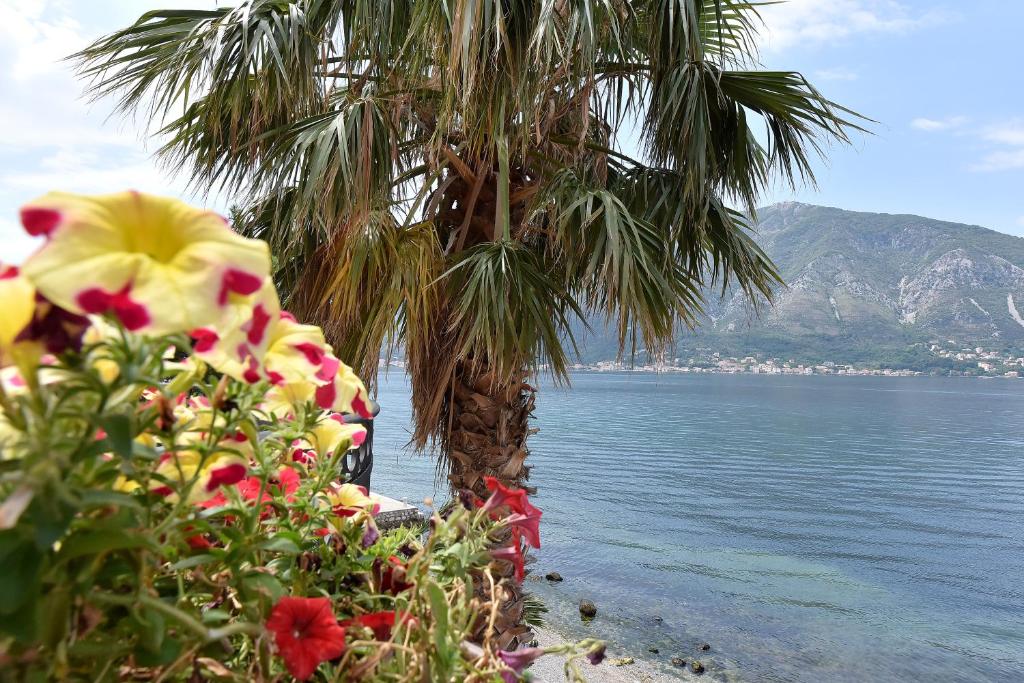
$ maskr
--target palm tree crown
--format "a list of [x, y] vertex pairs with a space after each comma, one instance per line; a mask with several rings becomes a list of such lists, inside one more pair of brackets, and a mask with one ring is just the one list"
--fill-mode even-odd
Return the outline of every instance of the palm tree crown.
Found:
[[150, 11], [130, 27], [100, 39], [76, 56], [95, 96], [116, 95], [123, 111], [141, 109], [162, 123], [164, 159], [202, 185], [243, 197], [237, 216], [245, 232], [268, 239], [275, 255], [276, 277], [297, 313], [322, 325], [339, 350], [372, 379], [381, 349], [404, 348], [413, 388], [416, 444], [438, 444], [456, 485], [479, 488], [483, 473], [514, 482], [525, 478], [526, 438], [534, 391], [524, 381], [542, 362], [563, 379], [574, 347], [572, 324], [581, 317], [602, 316], [617, 326], [620, 350], [666, 348], [678, 326], [694, 324], [705, 291], [732, 283], [752, 295], [770, 297], [779, 276], [750, 236], [747, 220], [760, 194], [776, 175], [790, 183], [812, 180], [810, 157], [831, 140], [846, 141], [857, 116], [824, 98], [798, 72], [757, 70], [754, 45], [758, 3], [715, 0], [248, 0], [231, 9]]

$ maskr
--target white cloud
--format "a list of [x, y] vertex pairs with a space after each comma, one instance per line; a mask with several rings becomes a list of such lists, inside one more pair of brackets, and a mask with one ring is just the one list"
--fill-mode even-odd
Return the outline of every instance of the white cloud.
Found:
[[1018, 119], [1013, 119], [985, 127], [977, 133], [982, 140], [996, 147], [985, 155], [980, 161], [970, 166], [970, 170], [977, 172], [994, 172], [1024, 169], [1024, 120]]
[[[161, 0], [0, 0], [0, 128], [0, 261], [19, 261], [34, 249], [34, 241], [27, 237], [17, 223], [17, 208], [41, 193], [54, 189], [90, 193], [119, 191], [128, 188], [179, 196], [207, 204], [186, 191], [185, 180], [163, 173], [149, 153], [157, 144], [144, 142], [146, 126], [111, 115], [112, 102], [87, 103], [83, 97], [84, 82], [76, 78], [65, 57], [107, 32], [124, 27], [145, 11], [170, 4]], [[170, 5], [211, 8], [218, 4], [213, 0], [177, 0]]]
[[817, 80], [826, 81], [853, 81], [859, 79], [859, 74], [853, 70], [841, 67], [815, 70], [814, 74]]
[[994, 172], [1020, 169], [1024, 169], [1024, 148], [1019, 149], [1007, 150], [1000, 150], [994, 151], [986, 155], [978, 162], [969, 167], [971, 171], [980, 172]]
[[779, 51], [798, 45], [804, 46], [828, 43], [845, 39], [857, 34], [880, 33], [901, 33], [948, 21], [953, 17], [949, 13], [936, 10], [916, 10], [894, 0], [790, 0], [782, 3], [759, 8], [766, 27], [762, 34], [763, 48]]
[[1024, 120], [1019, 119], [1016, 119], [991, 126], [984, 130], [983, 135], [984, 139], [995, 143], [1016, 146], [1024, 146]]
[[961, 127], [969, 121], [968, 117], [960, 116], [953, 116], [942, 119], [916, 118], [911, 122], [911, 126], [916, 129], [930, 132], [943, 131]]

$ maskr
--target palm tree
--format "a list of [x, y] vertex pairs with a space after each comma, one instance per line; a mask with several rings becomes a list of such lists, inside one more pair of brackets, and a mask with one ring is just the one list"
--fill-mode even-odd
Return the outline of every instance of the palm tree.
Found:
[[749, 220], [760, 194], [776, 176], [791, 184], [812, 181], [811, 157], [831, 141], [847, 142], [857, 115], [827, 100], [797, 72], [756, 70], [757, 3], [720, 0], [249, 0], [231, 9], [150, 11], [129, 27], [98, 40], [75, 57], [95, 97], [115, 95], [123, 112], [141, 112], [159, 122], [167, 143], [159, 150], [170, 167], [190, 173], [197, 186], [216, 187], [239, 199], [241, 229], [271, 242], [278, 281], [294, 314], [321, 325], [340, 354], [372, 381], [380, 352], [403, 348], [412, 385], [416, 446], [434, 446], [453, 487], [481, 490], [484, 474], [523, 486], [535, 390], [527, 382], [542, 364], [564, 381], [581, 319], [602, 318], [617, 328], [620, 353], [666, 350], [678, 329], [696, 324], [705, 292], [736, 285], [753, 298], [769, 298], [779, 279], [773, 265], [751, 239]]

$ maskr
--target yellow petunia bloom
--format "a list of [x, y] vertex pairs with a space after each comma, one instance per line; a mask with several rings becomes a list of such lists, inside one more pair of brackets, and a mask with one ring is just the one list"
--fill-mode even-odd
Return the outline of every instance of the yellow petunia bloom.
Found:
[[330, 457], [341, 449], [347, 450], [357, 448], [364, 442], [367, 434], [365, 427], [357, 424], [346, 424], [340, 414], [324, 414], [317, 422], [309, 434], [299, 441], [298, 446], [305, 446], [316, 451], [318, 457], [323, 458]]
[[24, 264], [22, 272], [48, 300], [75, 314], [113, 314], [127, 329], [158, 335], [217, 326], [226, 318], [232, 299], [257, 292], [270, 271], [269, 247], [262, 241], [247, 239], [235, 234], [222, 217], [175, 200], [131, 192], [92, 196], [59, 193], [46, 194], [21, 209], [21, 222], [29, 234], [46, 236], [46, 241]]
[[184, 486], [195, 478], [195, 482], [189, 491], [187, 500], [191, 503], [198, 503], [213, 497], [220, 486], [235, 484], [246, 477], [248, 463], [246, 458], [229, 451], [217, 451], [204, 459], [199, 452], [192, 450], [184, 450], [165, 455], [156, 469], [156, 473], [166, 481], [154, 482], [152, 489], [154, 493], [164, 496], [173, 503], [178, 500], [177, 486]]
[[318, 326], [300, 324], [288, 313], [281, 310], [276, 291], [269, 277], [252, 299], [238, 306], [232, 314], [234, 323], [225, 326], [223, 331], [203, 328], [192, 331], [195, 355], [214, 368], [238, 380], [253, 383], [263, 380], [279, 385], [304, 381], [318, 376], [329, 348]]
[[330, 354], [325, 357], [320, 373], [310, 380], [282, 384], [271, 388], [266, 395], [261, 407], [263, 411], [276, 418], [282, 419], [295, 414], [297, 407], [311, 402], [321, 409], [335, 412], [355, 414], [368, 419], [373, 418], [372, 403], [362, 382], [349, 367]]
[[10, 352], [18, 336], [33, 319], [35, 308], [35, 288], [19, 271], [17, 267], [0, 263], [0, 311], [4, 311], [0, 317], [0, 365], [8, 363], [5, 358]]

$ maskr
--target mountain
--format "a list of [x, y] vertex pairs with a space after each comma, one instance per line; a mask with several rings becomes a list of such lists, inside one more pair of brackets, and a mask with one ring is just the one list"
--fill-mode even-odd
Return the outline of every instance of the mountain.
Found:
[[[927, 353], [931, 343], [1008, 350], [1024, 349], [1024, 239], [979, 227], [914, 216], [856, 212], [799, 203], [782, 203], [758, 211], [757, 241], [777, 265], [787, 286], [779, 289], [773, 306], [756, 307], [738, 291], [710, 297], [699, 331], [680, 337], [675, 354], [682, 357], [700, 348], [730, 355], [757, 355], [811, 361], [885, 364], [894, 354]], [[592, 360], [615, 357], [612, 336], [599, 333], [585, 341], [585, 359]]]

